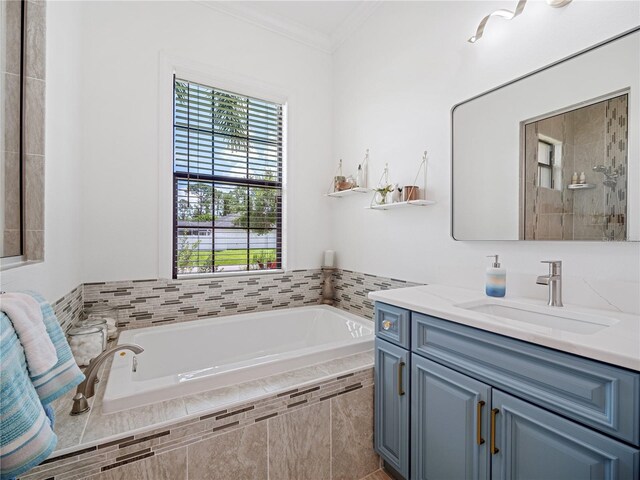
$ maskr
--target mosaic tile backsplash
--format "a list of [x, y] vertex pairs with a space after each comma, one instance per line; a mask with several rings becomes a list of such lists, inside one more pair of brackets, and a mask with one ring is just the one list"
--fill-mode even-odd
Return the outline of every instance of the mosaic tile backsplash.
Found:
[[319, 304], [321, 300], [321, 269], [312, 270], [296, 270], [279, 274], [181, 280], [168, 280], [164, 279], [93, 283], [84, 284], [84, 308], [89, 309], [99, 304], [105, 303], [119, 310], [119, 324], [124, 329], [145, 327], [154, 325], [194, 320], [203, 318], [274, 309], [296, 307]]
[[55, 302], [52, 307], [64, 332], [66, 332], [81, 319], [83, 308], [83, 286], [80, 285]]
[[420, 284], [396, 279], [355, 272], [347, 270], [337, 270], [334, 274], [334, 285], [336, 293], [334, 298], [336, 307], [373, 320], [374, 310], [373, 303], [368, 297], [368, 293], [372, 291], [385, 290], [415, 286]]
[[[119, 321], [122, 329], [147, 327], [154, 325], [194, 320], [201, 318], [275, 309], [321, 304], [322, 272], [318, 269], [292, 271], [280, 274], [181, 280], [166, 280], [162, 279], [91, 283], [80, 285], [54, 303], [53, 308], [65, 333], [80, 320], [84, 311], [102, 303], [119, 309]], [[370, 291], [408, 287], [418, 284], [401, 280], [338, 269], [334, 273], [335, 307], [369, 318], [373, 318], [373, 303], [366, 297]]]

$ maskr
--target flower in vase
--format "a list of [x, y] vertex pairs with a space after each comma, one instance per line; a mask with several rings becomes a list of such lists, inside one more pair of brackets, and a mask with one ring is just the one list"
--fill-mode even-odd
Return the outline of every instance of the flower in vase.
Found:
[[394, 190], [394, 189], [393, 185], [389, 184], [385, 186], [379, 186], [379, 187], [375, 189], [376, 194], [375, 195], [376, 203], [379, 204], [385, 204], [387, 195]]

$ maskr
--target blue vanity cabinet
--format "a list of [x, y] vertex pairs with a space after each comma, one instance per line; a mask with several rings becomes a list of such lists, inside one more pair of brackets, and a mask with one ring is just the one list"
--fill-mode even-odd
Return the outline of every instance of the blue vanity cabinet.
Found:
[[583, 479], [632, 480], [640, 478], [639, 461], [640, 456], [638, 450], [503, 392], [494, 389], [492, 393], [492, 412], [495, 436], [488, 439], [491, 458], [492, 480], [531, 479], [562, 480]]
[[376, 337], [375, 348], [375, 449], [383, 459], [405, 478], [409, 479], [409, 434], [410, 392], [409, 388], [410, 372], [410, 352], [382, 339]]
[[417, 480], [434, 480], [445, 479], [468, 480], [486, 480], [490, 478], [490, 470], [488, 450], [489, 428], [489, 414], [491, 407], [491, 387], [483, 383], [414, 354], [412, 358], [411, 408], [412, 428], [411, 456], [412, 460], [411, 478]]
[[412, 318], [411, 336], [413, 352], [419, 355], [546, 409], [629, 444], [640, 446], [640, 374], [624, 369], [474, 328], [414, 312]]
[[472, 479], [477, 480], [640, 480], [640, 373], [397, 307], [377, 303], [375, 426], [375, 447], [382, 458], [408, 480]]
[[442, 365], [412, 354], [412, 406], [411, 479], [418, 480], [458, 479], [463, 480], [505, 480], [528, 479], [561, 480], [634, 480], [640, 478], [640, 453], [637, 449], [547, 411]]

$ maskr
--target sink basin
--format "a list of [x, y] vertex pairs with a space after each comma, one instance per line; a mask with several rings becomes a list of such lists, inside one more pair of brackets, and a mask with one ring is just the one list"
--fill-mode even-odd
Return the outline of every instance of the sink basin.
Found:
[[618, 320], [612, 318], [570, 310], [565, 307], [550, 307], [502, 300], [482, 299], [476, 301], [455, 305], [459, 308], [489, 315], [505, 320], [534, 327], [534, 330], [558, 330], [580, 334], [593, 334], [616, 324]]

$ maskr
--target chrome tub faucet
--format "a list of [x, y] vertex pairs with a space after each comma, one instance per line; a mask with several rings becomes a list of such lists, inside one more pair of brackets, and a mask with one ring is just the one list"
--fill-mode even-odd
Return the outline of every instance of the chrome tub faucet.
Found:
[[[78, 415], [89, 411], [90, 409], [87, 399], [95, 395], [95, 384], [97, 381], [97, 375], [99, 368], [110, 355], [123, 350], [129, 350], [136, 354], [141, 354], [144, 350], [140, 345], [134, 344], [122, 344], [114, 347], [103, 352], [91, 361], [85, 371], [85, 380], [78, 385], [75, 396], [73, 398], [73, 406], [70, 415]], [[137, 367], [137, 361], [133, 364]]]
[[563, 307], [562, 298], [562, 261], [556, 260], [549, 260], [540, 262], [549, 264], [549, 271], [548, 275], [538, 276], [536, 283], [540, 285], [548, 285], [549, 289], [548, 298], [548, 305], [555, 307]]

